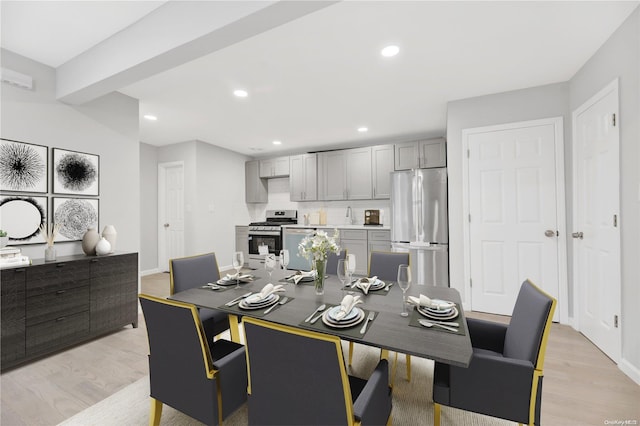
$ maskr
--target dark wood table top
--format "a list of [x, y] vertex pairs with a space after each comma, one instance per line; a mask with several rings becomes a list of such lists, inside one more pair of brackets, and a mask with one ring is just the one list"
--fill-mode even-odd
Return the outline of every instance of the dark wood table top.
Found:
[[[373, 294], [365, 295], [358, 291], [353, 294], [360, 294], [364, 304], [358, 305], [364, 309], [377, 311], [378, 315], [369, 325], [368, 330], [362, 338], [352, 340], [358, 343], [429, 359], [457, 366], [468, 367], [472, 353], [471, 343], [463, 310], [456, 320], [464, 330], [464, 335], [417, 327], [409, 326], [409, 317], [401, 317], [401, 309], [402, 291], [394, 284], [386, 295]], [[293, 272], [289, 271], [275, 270], [273, 274], [272, 284], [284, 284], [287, 291], [279, 294], [295, 298], [283, 306], [279, 306], [270, 313], [260, 318], [276, 323], [296, 327], [321, 304], [339, 304], [346, 293], [336, 276], [329, 276], [325, 281], [325, 291], [323, 295], [317, 296], [312, 284], [285, 284], [277, 281]], [[250, 291], [255, 292], [260, 291], [269, 281], [269, 274], [261, 268], [252, 271], [256, 278], [252, 283], [241, 284], [241, 289], [232, 288], [224, 291], [196, 288], [174, 294], [170, 299], [190, 303], [200, 307], [214, 309], [235, 298]], [[461, 299], [457, 290], [444, 287], [429, 287], [422, 285], [412, 285], [406, 295], [424, 294], [430, 297], [453, 301], [461, 306]], [[253, 316], [265, 310], [255, 311], [243, 311], [242, 315]]]

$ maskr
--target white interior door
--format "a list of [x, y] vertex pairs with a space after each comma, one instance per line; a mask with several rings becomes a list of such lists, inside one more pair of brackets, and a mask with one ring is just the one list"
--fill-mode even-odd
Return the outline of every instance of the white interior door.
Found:
[[[553, 119], [466, 130], [465, 135], [469, 152], [468, 165], [469, 246], [471, 291], [471, 306], [473, 310], [507, 315], [511, 314], [521, 284], [525, 279], [529, 279], [554, 297], [559, 299], [559, 231], [564, 220], [562, 199], [557, 192], [564, 182], [562, 169], [557, 160], [558, 152], [562, 151], [562, 119]], [[556, 321], [559, 314], [556, 310]]]
[[158, 240], [159, 270], [168, 272], [170, 259], [184, 256], [184, 166], [182, 162], [174, 162], [170, 163], [164, 163], [159, 165], [159, 219]]
[[577, 296], [576, 304], [579, 330], [617, 363], [620, 359], [621, 349], [621, 331], [618, 323], [621, 301], [619, 206], [619, 126], [616, 122], [618, 115], [618, 87], [616, 81], [574, 111], [574, 170], [575, 174], [574, 243], [574, 286]]

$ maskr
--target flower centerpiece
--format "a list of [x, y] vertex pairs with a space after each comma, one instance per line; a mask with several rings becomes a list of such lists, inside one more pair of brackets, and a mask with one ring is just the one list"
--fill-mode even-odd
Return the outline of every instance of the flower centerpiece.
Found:
[[326, 232], [320, 230], [311, 235], [306, 236], [299, 244], [299, 254], [312, 262], [312, 267], [315, 272], [314, 281], [316, 294], [321, 295], [324, 291], [324, 283], [326, 268], [326, 262], [329, 253], [340, 253], [340, 248], [337, 243], [339, 235], [339, 231], [335, 228], [333, 236], [329, 236]]

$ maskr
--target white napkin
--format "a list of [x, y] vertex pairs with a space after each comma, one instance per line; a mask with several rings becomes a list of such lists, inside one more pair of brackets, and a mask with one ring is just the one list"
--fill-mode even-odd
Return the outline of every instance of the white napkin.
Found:
[[236, 280], [245, 280], [251, 278], [251, 275], [249, 274], [242, 274], [238, 272], [239, 273], [231, 274], [227, 274], [223, 279], [227, 281]]
[[362, 278], [357, 281], [355, 285], [356, 287], [361, 289], [364, 293], [365, 295], [369, 293], [368, 292], [372, 284], [373, 285], [377, 280], [377, 276], [373, 276], [375, 277], [367, 278]]
[[312, 270], [307, 272], [303, 271], [301, 271], [295, 272], [297, 273], [290, 277], [286, 279], [288, 280], [293, 280], [296, 285], [304, 278], [310, 277], [315, 278], [315, 270]]
[[408, 296], [408, 301], [416, 306], [421, 306], [433, 309], [439, 310], [443, 310], [451, 308], [456, 305], [452, 302], [431, 299], [426, 296], [421, 294], [420, 297]]
[[274, 285], [270, 283], [265, 285], [262, 290], [258, 293], [256, 293], [247, 298], [247, 300], [249, 303], [258, 301], [263, 300], [272, 294], [279, 292], [283, 292], [286, 291], [282, 285], [278, 285], [274, 286]]
[[340, 309], [336, 314], [334, 318], [337, 320], [339, 320], [343, 318], [350, 313], [353, 308], [358, 304], [363, 303], [359, 295], [354, 296], [352, 295], [346, 295], [341, 302]]

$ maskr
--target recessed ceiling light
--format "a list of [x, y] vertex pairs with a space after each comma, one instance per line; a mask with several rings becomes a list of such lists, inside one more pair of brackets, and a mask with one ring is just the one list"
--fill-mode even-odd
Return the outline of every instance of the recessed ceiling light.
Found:
[[281, 145], [282, 143], [282, 142], [278, 140], [275, 140], [271, 143], [274, 145]]
[[152, 121], [156, 121], [157, 119], [157, 117], [153, 115], [147, 114], [143, 116], [146, 119]]
[[359, 132], [363, 133], [368, 131], [368, 128], [366, 127], [360, 127], [356, 130]]
[[240, 89], [238, 89], [233, 92], [236, 97], [241, 97], [243, 98], [248, 96], [248, 92], [244, 90]]
[[395, 45], [391, 45], [387, 46], [381, 50], [381, 55], [385, 57], [392, 57], [398, 54], [399, 52], [399, 47]]

